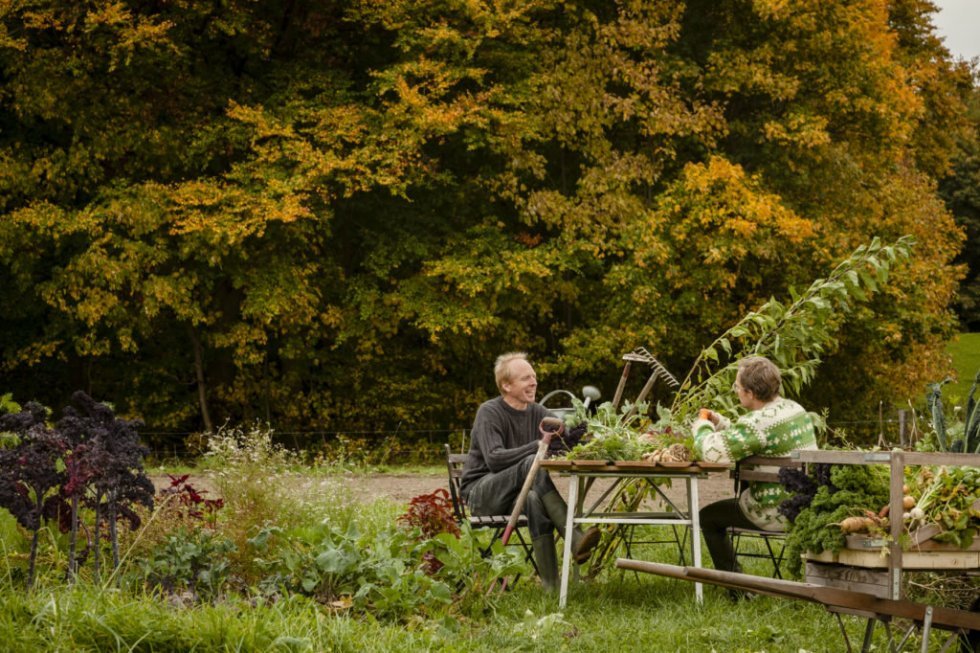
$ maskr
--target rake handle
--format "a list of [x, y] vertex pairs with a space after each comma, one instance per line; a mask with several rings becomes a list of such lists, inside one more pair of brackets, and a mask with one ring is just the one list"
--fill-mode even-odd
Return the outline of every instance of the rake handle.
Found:
[[619, 383], [616, 389], [612, 403], [614, 407], [618, 407], [620, 401], [625, 387], [630, 370], [631, 362], [627, 361], [625, 364]]

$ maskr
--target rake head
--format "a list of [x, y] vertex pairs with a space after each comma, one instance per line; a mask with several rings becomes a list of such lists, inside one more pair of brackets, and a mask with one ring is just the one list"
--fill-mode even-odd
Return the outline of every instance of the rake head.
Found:
[[643, 347], [636, 347], [633, 351], [622, 356], [623, 360], [631, 362], [639, 362], [648, 364], [652, 363], [656, 363], [656, 359]]
[[639, 362], [649, 365], [652, 369], [656, 377], [660, 378], [671, 387], [679, 387], [680, 383], [658, 360], [643, 347], [637, 347], [631, 352], [623, 355], [622, 359], [631, 362]]
[[680, 386], [679, 381], [654, 358], [650, 364], [659, 377], [668, 384], [668, 386], [676, 388]]

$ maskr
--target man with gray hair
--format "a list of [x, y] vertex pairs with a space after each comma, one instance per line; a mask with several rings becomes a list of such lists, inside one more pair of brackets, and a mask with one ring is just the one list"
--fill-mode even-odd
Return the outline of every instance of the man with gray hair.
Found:
[[[749, 410], [733, 424], [725, 417], [711, 410], [702, 409], [702, 417], [692, 424], [696, 459], [712, 462], [733, 463], [753, 455], [782, 456], [794, 450], [817, 449], [814, 423], [810, 414], [796, 402], [781, 396], [781, 371], [772, 361], [760, 356], [750, 356], [740, 360], [732, 390], [737, 394], [741, 406]], [[739, 498], [724, 499], [700, 509], [700, 520], [703, 535], [716, 570], [738, 571], [734, 551], [726, 534], [729, 527], [769, 530], [785, 530], [786, 520], [778, 511], [779, 504], [789, 496], [779, 483], [752, 482]]]
[[[524, 352], [511, 352], [497, 357], [494, 370], [500, 396], [485, 402], [479, 407], [471, 432], [471, 445], [461, 479], [462, 495], [473, 515], [509, 514], [528, 475], [538, 448], [539, 423], [551, 414], [536, 401], [537, 377]], [[545, 470], [538, 470], [524, 507], [524, 513], [527, 517], [535, 560], [544, 589], [555, 591], [559, 583], [555, 544], [555, 531], [565, 526], [568, 507]], [[600, 540], [600, 532], [595, 527], [584, 533], [576, 527], [573, 537], [572, 554], [577, 564], [586, 561]]]

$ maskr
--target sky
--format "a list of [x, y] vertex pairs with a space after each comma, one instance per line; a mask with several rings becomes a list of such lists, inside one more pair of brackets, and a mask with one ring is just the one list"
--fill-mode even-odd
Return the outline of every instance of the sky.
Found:
[[940, 10], [933, 18], [939, 36], [945, 38], [945, 45], [954, 58], [961, 57], [967, 59], [980, 56], [980, 0], [933, 0]]

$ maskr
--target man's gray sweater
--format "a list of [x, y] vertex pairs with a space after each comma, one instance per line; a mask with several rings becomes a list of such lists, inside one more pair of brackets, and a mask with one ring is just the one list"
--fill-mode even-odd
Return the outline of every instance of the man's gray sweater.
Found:
[[540, 404], [532, 403], [524, 410], [515, 409], [505, 402], [501, 396], [483, 403], [478, 410], [471, 433], [471, 445], [461, 480], [461, 486], [464, 491], [473, 483], [486, 474], [498, 472], [515, 464], [527, 456], [536, 452], [540, 435], [538, 428], [542, 419], [551, 413]]

